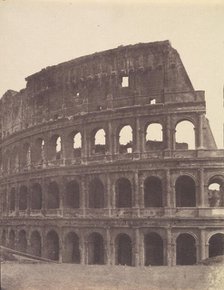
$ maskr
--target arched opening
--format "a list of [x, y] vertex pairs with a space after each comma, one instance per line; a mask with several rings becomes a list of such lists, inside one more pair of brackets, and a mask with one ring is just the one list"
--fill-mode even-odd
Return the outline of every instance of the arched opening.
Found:
[[89, 208], [104, 208], [104, 186], [103, 184], [99, 178], [94, 178], [89, 184]]
[[79, 184], [75, 181], [70, 181], [70, 182], [66, 184], [66, 192], [65, 196], [64, 205], [66, 208], [79, 208], [80, 206], [80, 197]]
[[26, 210], [27, 208], [27, 202], [28, 194], [28, 190], [26, 186], [21, 186], [19, 192], [19, 210]]
[[47, 208], [50, 209], [58, 209], [60, 205], [59, 191], [58, 184], [55, 182], [51, 182], [48, 186], [47, 203]]
[[15, 233], [12, 229], [9, 234], [9, 248], [15, 249]]
[[44, 150], [45, 150], [44, 146], [45, 148], [45, 143], [43, 139], [41, 138], [37, 138], [39, 139], [36, 139], [34, 146], [34, 150], [32, 150], [32, 157], [35, 164], [42, 164], [44, 160], [44, 154], [45, 156]]
[[38, 231], [34, 231], [34, 233], [33, 231], [31, 235], [30, 242], [31, 254], [35, 256], [41, 256], [41, 237]]
[[2, 246], [6, 246], [6, 231], [5, 228], [2, 232], [1, 239], [1, 244]]
[[133, 135], [131, 126], [127, 125], [120, 130], [119, 135], [119, 153], [132, 153], [133, 151]]
[[18, 242], [17, 247], [18, 251], [25, 253], [26, 253], [27, 249], [27, 243], [26, 232], [23, 230], [21, 230], [18, 235]]
[[149, 177], [145, 180], [144, 185], [144, 201], [145, 207], [161, 207], [163, 206], [162, 193], [163, 193], [161, 180], [159, 178], [155, 177]]
[[116, 184], [116, 206], [117, 208], [121, 208], [132, 207], [132, 189], [130, 181], [126, 178], [119, 178]]
[[218, 234], [214, 234], [209, 240], [209, 257], [213, 257], [221, 255], [224, 255], [224, 234], [220, 233], [216, 233]]
[[25, 143], [22, 148], [22, 164], [24, 168], [25, 166], [25, 168], [30, 166], [31, 164], [31, 148], [29, 143]]
[[57, 160], [61, 159], [61, 153], [62, 149], [61, 138], [59, 135], [55, 135], [53, 136], [52, 137], [50, 141], [49, 151], [48, 154], [50, 160]]
[[210, 207], [224, 207], [224, 177], [222, 176], [214, 176], [214, 177], [210, 179], [208, 187], [208, 202]]
[[163, 241], [161, 237], [156, 233], [150, 233], [146, 235], [145, 235], [144, 239], [145, 255], [145, 265], [147, 266], [151, 265], [152, 266], [156, 266], [163, 265]]
[[196, 264], [196, 243], [195, 239], [192, 235], [188, 234], [180, 234], [177, 239], [176, 242], [176, 264], [179, 265], [191, 265]]
[[88, 241], [88, 264], [96, 264], [100, 265], [105, 264], [104, 257], [104, 244], [103, 237], [98, 233], [93, 233], [89, 236]]
[[32, 185], [31, 190], [31, 209], [33, 209], [40, 210], [42, 207], [42, 189], [40, 184], [38, 183], [36, 183]]
[[94, 136], [94, 146], [92, 152], [93, 150], [93, 153], [101, 154], [105, 154], [106, 152], [106, 134], [104, 130], [105, 129], [100, 129], [98, 130], [97, 130]]
[[79, 132], [73, 135], [73, 156], [74, 158], [82, 156], [81, 155], [82, 141], [82, 137], [80, 132]]
[[177, 124], [176, 129], [175, 139], [176, 141], [175, 148], [177, 149], [181, 149], [185, 150], [190, 149], [195, 149], [195, 129], [193, 123], [189, 121], [182, 121]]
[[132, 266], [132, 242], [130, 237], [126, 234], [119, 234], [117, 237], [115, 242], [116, 246], [116, 265], [123, 265]]
[[157, 123], [152, 123], [148, 125], [146, 129], [146, 149], [147, 151], [152, 150], [163, 150], [164, 146], [163, 145], [163, 129], [161, 124]]
[[80, 262], [80, 254], [79, 243], [79, 239], [77, 235], [73, 232], [69, 232], [71, 233], [68, 233], [65, 239], [65, 247], [64, 258], [64, 262], [68, 263], [72, 263], [79, 264]]
[[48, 259], [55, 260], [59, 260], [59, 239], [58, 234], [54, 231], [53, 230], [49, 232], [46, 237], [46, 256]]
[[10, 196], [9, 207], [10, 211], [15, 211], [15, 200], [16, 192], [14, 187], [13, 187], [10, 192]]
[[191, 177], [187, 176], [179, 176], [177, 180], [175, 185], [176, 201], [176, 206], [179, 207], [195, 207], [196, 205], [196, 188], [194, 180]]

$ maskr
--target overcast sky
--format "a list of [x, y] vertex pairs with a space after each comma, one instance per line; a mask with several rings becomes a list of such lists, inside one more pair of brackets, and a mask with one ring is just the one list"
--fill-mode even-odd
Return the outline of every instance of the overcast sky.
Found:
[[207, 114], [218, 146], [223, 148], [223, 137], [222, 128], [224, 120], [223, 99], [224, 69], [224, 1], [211, 1], [213, 4], [204, 4], [207, 2], [198, 0], [196, 5], [187, 0], [188, 4], [182, 5], [169, 1], [169, 5], [162, 1], [155, 1], [156, 5], [149, 1], [95, 1], [62, 1], [38, 0], [20, 1], [0, 0], [0, 97], [7, 89], [19, 90], [25, 87], [25, 77], [40, 70], [45, 67], [69, 60], [84, 55], [123, 45], [164, 40], [169, 39], [173, 47], [178, 51], [193, 85], [196, 90], [206, 90]]

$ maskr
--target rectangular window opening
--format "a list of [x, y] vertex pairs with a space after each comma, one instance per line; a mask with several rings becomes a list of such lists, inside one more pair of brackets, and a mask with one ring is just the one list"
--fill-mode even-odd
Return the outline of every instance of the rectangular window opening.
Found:
[[128, 87], [129, 85], [129, 77], [127, 76], [123, 76], [122, 79], [122, 87]]

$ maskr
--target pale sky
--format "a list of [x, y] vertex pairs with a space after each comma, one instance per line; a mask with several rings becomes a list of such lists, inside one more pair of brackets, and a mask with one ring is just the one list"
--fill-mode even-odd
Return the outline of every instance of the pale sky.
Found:
[[169, 5], [164, 1], [119, 1], [113, 0], [103, 1], [91, 0], [93, 1], [39, 0], [20, 1], [12, 0], [0, 1], [0, 97], [9, 89], [19, 90], [25, 87], [25, 78], [43, 68], [81, 56], [117, 47], [118, 46], [146, 42], [169, 40], [174, 48], [178, 51], [195, 90], [205, 90], [207, 106], [207, 113], [217, 145], [221, 148], [223, 147], [223, 132], [222, 128], [224, 120], [223, 99], [224, 71], [224, 1], [209, 1], [213, 4], [208, 4], [204, 1], [185, 1], [168, 1]]

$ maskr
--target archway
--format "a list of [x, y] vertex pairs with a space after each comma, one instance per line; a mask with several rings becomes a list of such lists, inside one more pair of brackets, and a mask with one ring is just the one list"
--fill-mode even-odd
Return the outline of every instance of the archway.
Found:
[[119, 265], [123, 265], [132, 266], [132, 242], [130, 237], [126, 234], [119, 234], [117, 237], [115, 242], [116, 246], [116, 264]]
[[25, 253], [26, 253], [27, 249], [27, 243], [26, 232], [23, 230], [22, 229], [19, 233], [18, 238], [18, 242], [17, 247], [18, 251]]
[[35, 232], [32, 232], [30, 240], [31, 250], [31, 254], [37, 256], [41, 256], [41, 237], [38, 231], [33, 231]]
[[40, 210], [42, 207], [42, 189], [40, 184], [38, 183], [36, 183], [32, 185], [31, 190], [31, 209], [33, 209]]
[[64, 204], [65, 208], [79, 208], [80, 206], [80, 199], [79, 184], [75, 181], [73, 180], [66, 184], [66, 190]]
[[16, 192], [14, 187], [13, 187], [10, 192], [10, 195], [9, 208], [11, 211], [15, 211], [15, 200]]
[[163, 193], [161, 180], [159, 178], [155, 177], [149, 177], [145, 180], [144, 185], [144, 201], [145, 207], [161, 207], [163, 206], [162, 193]]
[[196, 264], [196, 243], [195, 239], [192, 235], [184, 233], [179, 235], [176, 241], [176, 264], [179, 265], [191, 265]]
[[146, 137], [145, 135], [146, 141], [146, 150], [163, 150], [163, 129], [161, 124], [157, 123], [152, 123], [148, 125], [146, 129]]
[[104, 251], [104, 241], [102, 236], [98, 233], [93, 233], [89, 236], [88, 241], [88, 264], [96, 264], [100, 265], [105, 264]]
[[79, 132], [73, 135], [73, 156], [74, 158], [79, 157], [81, 156], [82, 142], [82, 137], [80, 132]]
[[210, 207], [224, 207], [224, 176], [214, 176], [209, 180], [208, 189], [208, 202]]
[[65, 238], [65, 249], [64, 256], [63, 258], [64, 262], [68, 263], [72, 263], [79, 264], [80, 262], [80, 255], [79, 242], [79, 238], [74, 232], [69, 232]]
[[51, 182], [48, 186], [47, 204], [47, 208], [50, 209], [55, 209], [59, 208], [60, 204], [59, 191], [58, 184], [55, 182]]
[[97, 133], [95, 133], [93, 138], [94, 138], [93, 142], [94, 146], [93, 149], [93, 153], [104, 154], [105, 154], [106, 150], [106, 134], [104, 130], [105, 129], [100, 129], [95, 132]]
[[19, 210], [26, 210], [27, 208], [27, 202], [28, 194], [28, 190], [26, 186], [21, 186], [19, 192]]
[[15, 233], [12, 229], [9, 234], [9, 247], [13, 249], [15, 249]]
[[144, 239], [145, 253], [145, 265], [147, 266], [151, 265], [154, 266], [163, 265], [163, 241], [161, 237], [156, 233], [150, 233], [146, 235], [145, 235]]
[[132, 189], [130, 181], [126, 178], [121, 178], [117, 180], [116, 185], [116, 206], [117, 208], [121, 208], [132, 207]]
[[194, 180], [191, 177], [187, 176], [180, 176], [176, 181], [175, 187], [176, 199], [176, 206], [179, 207], [195, 207], [196, 205], [196, 188]]
[[184, 149], [182, 150], [191, 149], [195, 149], [195, 129], [193, 123], [189, 121], [184, 120], [184, 121], [179, 122], [176, 127], [176, 133], [175, 137], [176, 141], [175, 148], [178, 149]]
[[133, 135], [131, 126], [127, 125], [123, 127], [122, 127], [119, 133], [119, 153], [132, 153], [133, 151]]
[[46, 237], [46, 255], [48, 259], [55, 260], [59, 260], [59, 239], [58, 234], [54, 231], [53, 230], [49, 232]]
[[89, 185], [89, 208], [104, 208], [104, 186], [100, 179], [98, 178], [96, 178], [92, 180]]
[[213, 257], [221, 255], [224, 255], [224, 234], [220, 233], [216, 233], [218, 234], [214, 234], [209, 240], [209, 257]]

